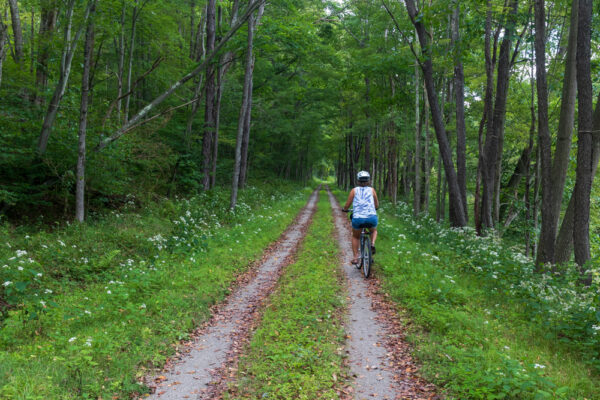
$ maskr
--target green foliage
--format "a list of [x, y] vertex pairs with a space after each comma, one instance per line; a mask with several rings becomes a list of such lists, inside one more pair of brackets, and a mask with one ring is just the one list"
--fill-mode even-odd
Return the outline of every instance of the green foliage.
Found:
[[211, 305], [223, 299], [235, 277], [275, 239], [291, 221], [309, 193], [291, 185], [250, 187], [240, 193], [239, 207], [234, 214], [227, 212], [226, 189], [186, 200], [166, 201], [151, 205], [142, 212], [112, 213], [88, 225], [71, 225], [51, 231], [34, 232], [36, 228], [2, 226], [0, 253], [0, 281], [12, 283], [0, 286], [0, 306], [2, 310], [0, 325], [0, 397], [57, 399], [126, 396], [146, 391], [138, 379], [153, 366], [161, 366], [174, 349], [173, 344], [182, 339], [208, 316]]
[[233, 396], [237, 398], [301, 399], [340, 398], [337, 391], [338, 379], [343, 379], [342, 356], [344, 337], [340, 314], [344, 309], [338, 271], [338, 252], [330, 206], [325, 192], [321, 192], [317, 212], [294, 264], [287, 267], [276, 292], [270, 298], [260, 325], [252, 339], [247, 352], [241, 359]]

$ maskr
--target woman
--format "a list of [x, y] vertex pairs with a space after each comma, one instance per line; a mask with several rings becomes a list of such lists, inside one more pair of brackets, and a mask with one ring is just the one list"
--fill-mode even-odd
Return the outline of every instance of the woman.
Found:
[[370, 174], [366, 171], [361, 171], [356, 175], [359, 185], [351, 190], [347, 201], [342, 211], [347, 211], [351, 203], [353, 207], [352, 222], [352, 236], [353, 264], [358, 264], [359, 260], [358, 250], [359, 246], [360, 233], [362, 228], [368, 228], [371, 233], [371, 242], [372, 254], [375, 254], [375, 243], [377, 235], [377, 228], [378, 220], [376, 211], [379, 207], [379, 204], [376, 192], [370, 185]]

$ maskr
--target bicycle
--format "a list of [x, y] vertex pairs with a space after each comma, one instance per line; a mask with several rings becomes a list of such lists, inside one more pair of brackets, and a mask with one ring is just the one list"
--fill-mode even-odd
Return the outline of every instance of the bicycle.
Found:
[[[371, 268], [373, 261], [371, 245], [371, 233], [368, 229], [370, 227], [360, 226], [361, 230], [359, 242], [359, 261], [356, 265], [356, 269], [362, 269], [365, 278], [369, 277]], [[343, 212], [350, 212], [350, 210], [346, 210], [342, 209]], [[349, 218], [351, 221], [352, 217], [352, 213], [350, 213]]]

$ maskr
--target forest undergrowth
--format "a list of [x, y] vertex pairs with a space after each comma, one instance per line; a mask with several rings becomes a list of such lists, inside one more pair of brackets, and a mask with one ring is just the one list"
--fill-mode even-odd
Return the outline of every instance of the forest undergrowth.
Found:
[[[565, 266], [558, 274], [551, 271], [536, 274], [533, 261], [522, 254], [521, 248], [503, 243], [497, 236], [477, 237], [473, 229], [452, 229], [437, 223], [427, 215], [414, 219], [411, 207], [401, 202], [396, 207], [384, 201], [380, 211], [378, 250], [374, 271], [382, 281], [384, 290], [398, 305], [399, 312], [409, 326], [409, 339], [415, 346], [415, 353], [421, 363], [424, 376], [448, 391], [448, 398], [466, 399], [591, 399], [600, 397], [598, 378], [600, 370], [600, 320], [598, 286], [600, 276], [598, 267], [593, 269], [595, 283], [588, 288], [578, 285], [579, 276], [574, 265]], [[338, 198], [345, 200], [346, 193], [337, 192]]]
[[140, 379], [152, 367], [161, 366], [176, 349], [178, 340], [186, 340], [191, 330], [208, 317], [212, 305], [224, 298], [236, 276], [261, 254], [266, 246], [278, 237], [304, 204], [311, 191], [294, 185], [282, 184], [244, 190], [234, 213], [227, 212], [229, 191], [224, 189], [204, 193], [190, 199], [166, 200], [146, 208], [115, 211], [85, 225], [73, 224], [53, 229], [39, 226], [12, 226], [6, 223], [0, 226], [0, 398], [13, 399], [126, 398], [132, 394], [146, 391]]

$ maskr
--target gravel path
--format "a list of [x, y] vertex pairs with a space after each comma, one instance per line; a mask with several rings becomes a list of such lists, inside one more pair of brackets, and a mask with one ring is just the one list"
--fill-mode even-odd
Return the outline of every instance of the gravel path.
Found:
[[347, 341], [346, 348], [351, 373], [354, 377], [354, 399], [436, 399], [435, 388], [425, 382], [414, 373], [417, 369], [410, 355], [410, 348], [402, 339], [402, 328], [397, 319], [394, 307], [381, 297], [375, 277], [365, 280], [362, 272], [349, 262], [352, 258], [350, 225], [345, 214], [340, 211], [340, 206], [332, 193], [328, 191], [330, 203], [332, 207], [342, 259], [342, 266], [348, 285], [349, 312], [346, 327]]
[[307, 204], [271, 250], [266, 252], [258, 268], [253, 268], [247, 281], [242, 284], [228, 296], [228, 300], [219, 308], [208, 323], [196, 333], [195, 338], [182, 353], [186, 353], [178, 360], [171, 360], [169, 371], [150, 379], [150, 385], [156, 389], [149, 399], [206, 399], [217, 397], [227, 377], [233, 373], [238, 356], [252, 329], [262, 302], [274, 288], [283, 268], [289, 263], [305, 234], [311, 218], [315, 211], [318, 194], [318, 188], [311, 196]]

